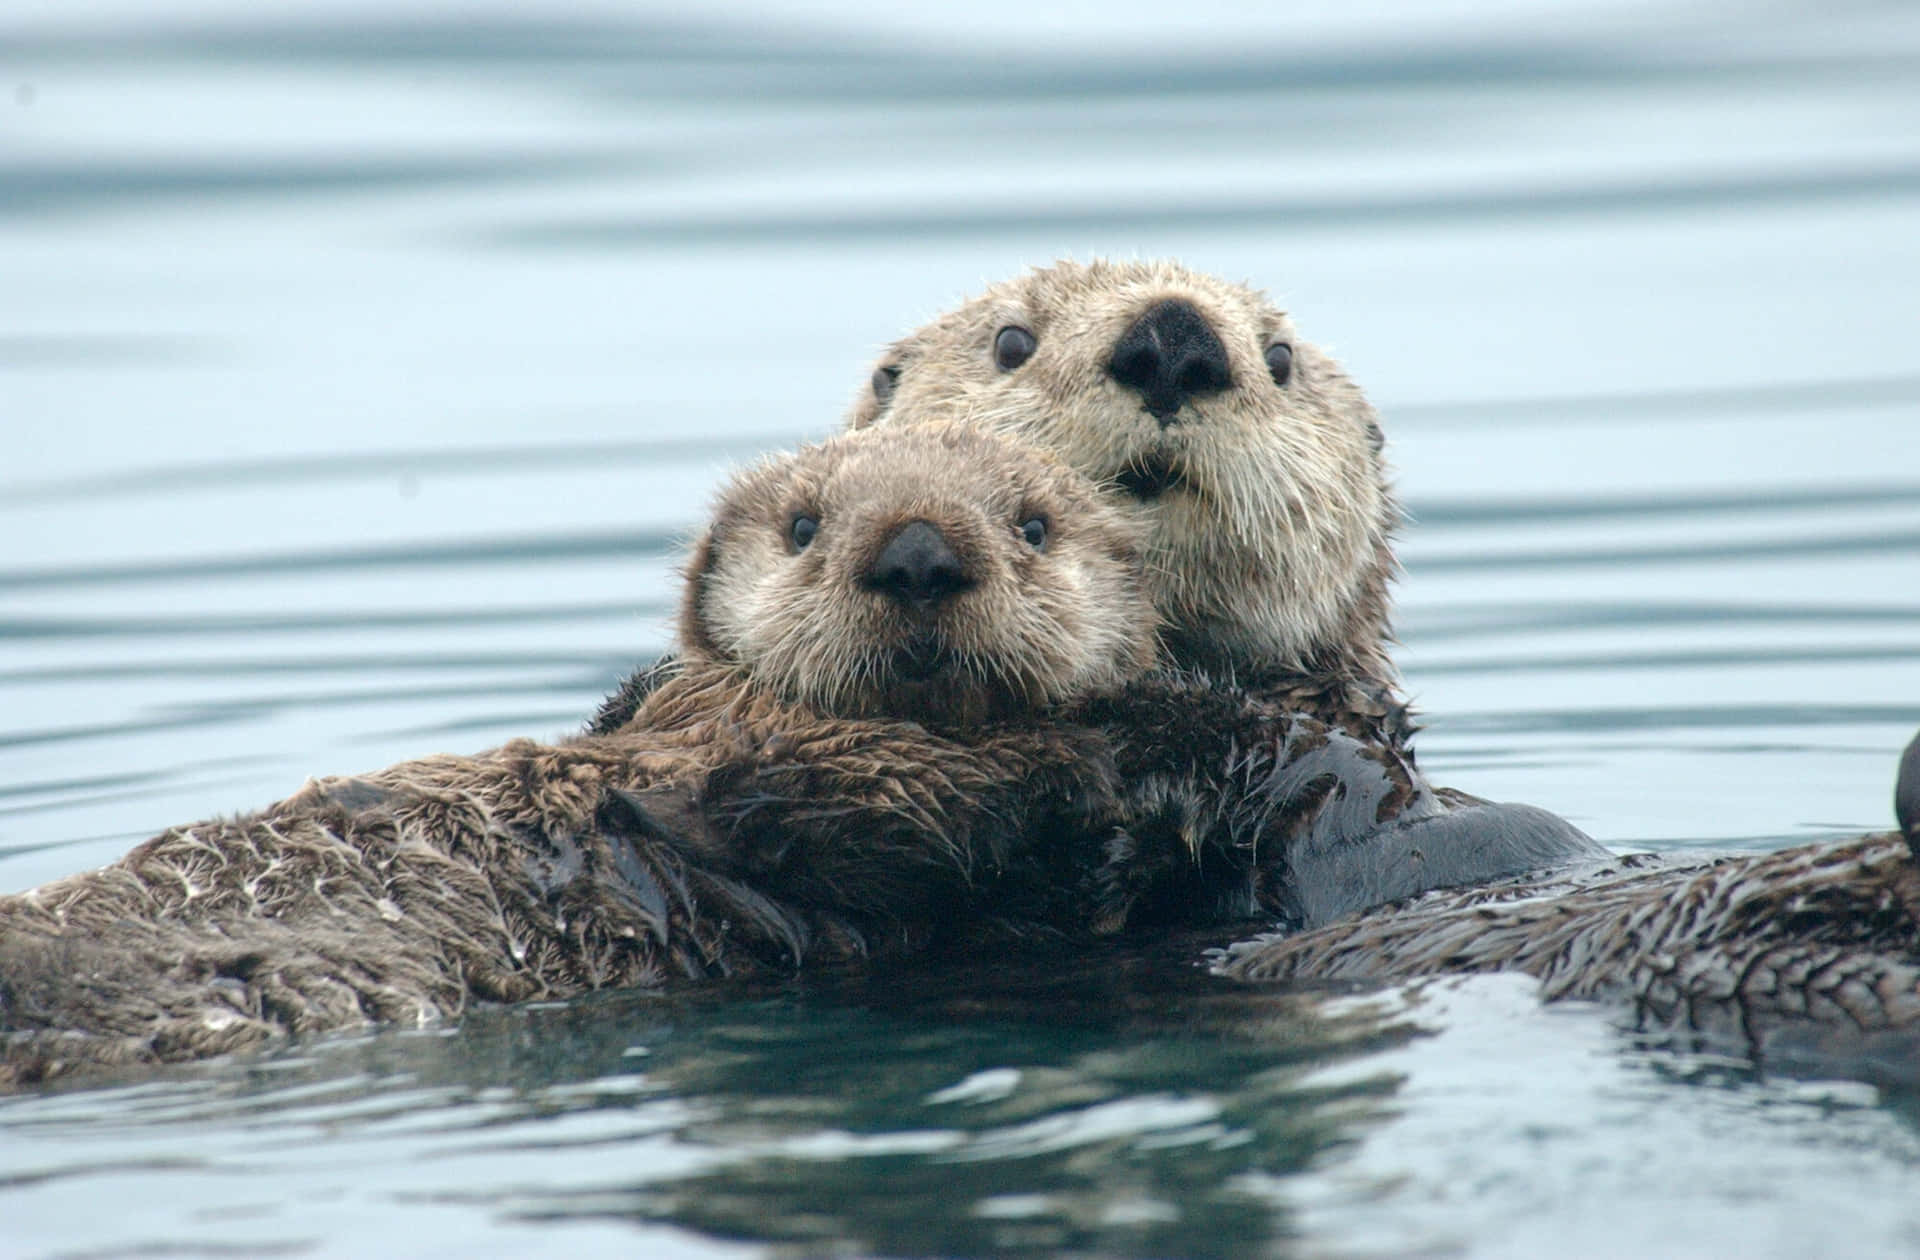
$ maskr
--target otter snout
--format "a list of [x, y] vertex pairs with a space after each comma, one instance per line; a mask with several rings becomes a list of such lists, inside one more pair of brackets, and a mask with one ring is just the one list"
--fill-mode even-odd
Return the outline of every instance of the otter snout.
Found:
[[918, 518], [899, 527], [874, 556], [863, 579], [868, 587], [916, 609], [931, 606], [974, 585], [974, 578], [939, 527], [929, 521]]
[[1164, 427], [1178, 423], [1178, 414], [1189, 399], [1220, 393], [1233, 385], [1226, 349], [1210, 323], [1190, 302], [1170, 298], [1151, 305], [1119, 338], [1110, 357], [1108, 372], [1118, 383], [1139, 393], [1148, 412]]

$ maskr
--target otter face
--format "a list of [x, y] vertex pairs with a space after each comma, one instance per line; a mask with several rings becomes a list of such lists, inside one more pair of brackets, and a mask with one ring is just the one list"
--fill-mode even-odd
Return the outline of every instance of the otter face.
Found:
[[932, 425], [847, 434], [749, 469], [722, 491], [713, 523], [696, 549], [681, 617], [681, 648], [689, 658], [732, 663], [786, 699], [840, 717], [899, 717], [950, 724], [979, 722], [1111, 689], [1153, 666], [1157, 621], [1143, 586], [1139, 530], [1082, 478], [1051, 458], [971, 428]]
[[994, 429], [1042, 446], [1102, 485], [1147, 528], [1149, 583], [1175, 655], [1193, 662], [1303, 670], [1347, 667], [1385, 678], [1391, 530], [1398, 513], [1385, 484], [1380, 427], [1360, 391], [1328, 356], [1298, 338], [1286, 316], [1250, 289], [1166, 262], [1059, 263], [998, 286], [891, 347], [850, 416], [850, 428], [941, 420]]

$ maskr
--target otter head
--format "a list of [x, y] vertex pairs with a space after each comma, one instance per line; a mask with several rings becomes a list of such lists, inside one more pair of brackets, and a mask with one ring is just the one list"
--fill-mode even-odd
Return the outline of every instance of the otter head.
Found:
[[848, 434], [759, 465], [736, 477], [721, 493], [713, 522], [695, 549], [681, 615], [681, 649], [689, 659], [730, 664], [787, 699], [841, 717], [896, 717], [952, 724], [982, 721], [1111, 689], [1153, 665], [1158, 624], [1143, 586], [1140, 532], [1084, 479], [1050, 457], [971, 428], [931, 425]]
[[1060, 262], [998, 286], [900, 341], [886, 352], [849, 418], [852, 429], [929, 419], [961, 422], [1006, 432], [1045, 448], [1105, 486], [1148, 529], [1148, 579], [1174, 656], [1189, 663], [1261, 670], [1335, 671], [1389, 679], [1387, 582], [1394, 566], [1388, 538], [1399, 513], [1387, 488], [1377, 418], [1359, 390], [1330, 357], [1297, 337], [1289, 318], [1256, 291], [1165, 262]]

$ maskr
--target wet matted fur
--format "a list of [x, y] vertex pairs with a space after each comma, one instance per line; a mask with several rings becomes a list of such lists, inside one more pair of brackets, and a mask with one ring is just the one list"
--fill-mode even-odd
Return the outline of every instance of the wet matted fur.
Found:
[[[475, 999], [507, 1001], [751, 972], [916, 945], [1017, 846], [1052, 829], [1049, 812], [1097, 808], [1113, 788], [1107, 748], [1088, 730], [1032, 720], [1041, 709], [1111, 690], [1153, 662], [1155, 620], [1140, 587], [1136, 532], [1072, 472], [979, 432], [848, 435], [746, 471], [728, 487], [691, 567], [682, 628], [684, 669], [650, 696], [646, 719], [617, 734], [549, 746], [522, 741], [480, 756], [423, 758], [367, 775], [318, 781], [264, 812], [169, 830], [112, 865], [0, 900], [0, 1079], [34, 1080], [79, 1066], [205, 1057], [288, 1033], [447, 1018]], [[902, 576], [897, 540], [908, 528], [946, 540], [905, 567], [933, 558], [931, 591]], [[722, 848], [686, 823], [688, 802], [722, 796], [735, 805]], [[939, 720], [1026, 719], [950, 737], [879, 711]], [[790, 546], [795, 517], [816, 523], [819, 540]], [[837, 661], [854, 685], [830, 687]]]
[[[682, 612], [682, 662], [623, 731], [549, 746], [520, 741], [482, 756], [421, 758], [374, 774], [322, 780], [261, 813], [170, 830], [112, 866], [0, 901], [0, 1022], [6, 1074], [27, 1081], [83, 1066], [199, 1058], [293, 1033], [448, 1018], [473, 1001], [556, 997], [609, 985], [654, 985], [919, 950], [945, 936], [988, 947], [997, 933], [1097, 936], [1141, 921], [1234, 921], [1250, 915], [1306, 926], [1421, 886], [1499, 874], [1515, 859], [1510, 838], [1484, 844], [1455, 832], [1459, 805], [1425, 787], [1401, 750], [1316, 721], [1290, 697], [1262, 698], [1180, 672], [1149, 672], [1154, 618], [1138, 586], [1134, 532], [1076, 476], [976, 431], [919, 428], [847, 436], [744, 473], [720, 499], [715, 527], [696, 549]], [[892, 541], [917, 521], [949, 540], [955, 581], [936, 598], [877, 583]], [[865, 648], [861, 692], [819, 684], [851, 643]], [[816, 527], [803, 547], [789, 536], [802, 515]], [[920, 721], [870, 716], [875, 706], [916, 713]], [[736, 612], [757, 605], [773, 629]]]
[[1920, 1074], [1920, 771], [1920, 736], [1902, 756], [1894, 802], [1902, 831], [1759, 854], [1699, 858], [1645, 855], [1593, 863], [1539, 877], [1427, 894], [1307, 932], [1247, 941], [1224, 953], [1217, 970], [1242, 979], [1398, 982], [1449, 974], [1509, 970], [1539, 977], [1544, 998], [1628, 1002], [1641, 1028], [1736, 1041], [1770, 1060], [1877, 1061], [1878, 1070], [1911, 1082]]
[[[522, 741], [476, 757], [428, 757], [367, 775], [321, 780], [259, 813], [168, 830], [112, 865], [0, 899], [0, 1084], [32, 1081], [90, 1066], [186, 1060], [255, 1046], [274, 1038], [389, 1022], [423, 1023], [455, 1016], [474, 1000], [516, 1001], [602, 988], [745, 975], [914, 946], [1011, 848], [1052, 825], [1038, 810], [1106, 783], [1098, 751], [1043, 727], [952, 743], [912, 728], [922, 756], [905, 766], [890, 756], [908, 724], [796, 722], [785, 707], [737, 705], [711, 723], [545, 746]], [[760, 780], [735, 860], [710, 864], [657, 833], [643, 803], [679, 799], [677, 786], [715, 772]], [[783, 783], [802, 789], [791, 811], [780, 798]], [[837, 815], [821, 815], [818, 800], [841, 801]]]
[[[1175, 672], [1165, 681], [1196, 711], [1228, 711], [1239, 742], [1215, 740], [1145, 703], [1102, 722], [1119, 746], [1135, 754], [1128, 782], [1138, 784], [1107, 868], [1115, 883], [1187, 888], [1190, 913], [1204, 917], [1228, 906], [1298, 925], [1420, 889], [1498, 876], [1603, 852], [1567, 822], [1530, 806], [1494, 804], [1428, 785], [1416, 770], [1387, 654], [1391, 530], [1398, 517], [1381, 457], [1381, 432], [1366, 399], [1327, 354], [1300, 340], [1287, 316], [1256, 291], [1167, 262], [1059, 263], [1000, 284], [889, 347], [848, 420], [853, 432], [991, 432], [1015, 435], [1099, 482], [1108, 509], [1138, 529], [1146, 554], [1146, 583]], [[1411, 817], [1383, 808], [1371, 844], [1359, 809], [1345, 809], [1340, 865], [1293, 862], [1294, 846], [1270, 843], [1254, 858], [1252, 836], [1315, 822], [1307, 801], [1420, 800], [1418, 844], [1397, 830]], [[1203, 342], [1216, 375], [1206, 387], [1165, 396], [1115, 367], [1117, 353], [1143, 337], [1172, 356]], [[1354, 753], [1319, 778], [1247, 776], [1249, 763], [1291, 764], [1309, 729]], [[677, 666], [667, 661], [632, 677], [602, 708], [593, 730], [618, 729]], [[749, 634], [786, 630], [796, 619], [762, 612], [773, 600], [722, 600]], [[1266, 818], [1269, 826], [1210, 832], [1192, 818]], [[1136, 820], [1168, 814], [1177, 800], [1190, 819], [1172, 832]], [[1012, 329], [1027, 339], [1017, 364], [998, 354], [997, 341]], [[1129, 918], [1097, 901], [1086, 919], [1109, 926]], [[705, 807], [723, 819], [731, 806], [716, 796]], [[1250, 895], [1246, 875], [1258, 869], [1262, 894]], [[1317, 798], [1288, 786], [1311, 779]], [[1267, 360], [1283, 348], [1284, 374]]]

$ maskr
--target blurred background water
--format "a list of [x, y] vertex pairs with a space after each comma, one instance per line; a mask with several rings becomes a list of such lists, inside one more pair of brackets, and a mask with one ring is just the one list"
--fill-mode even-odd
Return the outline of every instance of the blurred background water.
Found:
[[[833, 428], [882, 343], [993, 280], [1064, 254], [1167, 255], [1268, 288], [1381, 406], [1407, 504], [1400, 660], [1428, 722], [1421, 755], [1443, 783], [1553, 807], [1620, 847], [1765, 847], [1887, 826], [1894, 754], [1920, 720], [1920, 10], [1898, 3], [1468, 3], [977, 5], [906, 10], [849, 1], [550, 6], [14, 0], [0, 32], [0, 890], [104, 862], [168, 823], [265, 804], [314, 775], [575, 729], [623, 672], [664, 645], [677, 546], [728, 465]], [[1161, 954], [1134, 958], [670, 999], [633, 995], [477, 1014], [455, 1032], [382, 1033], [122, 1085], [0, 1100], [0, 1254], [754, 1253], [1021, 1254], [1911, 1254], [1920, 1244], [1913, 1099], [1855, 1084], [1774, 1079], [1739, 1061], [1645, 1049], [1590, 1009], [1543, 1010], [1505, 978], [1369, 998], [1245, 997]]]

